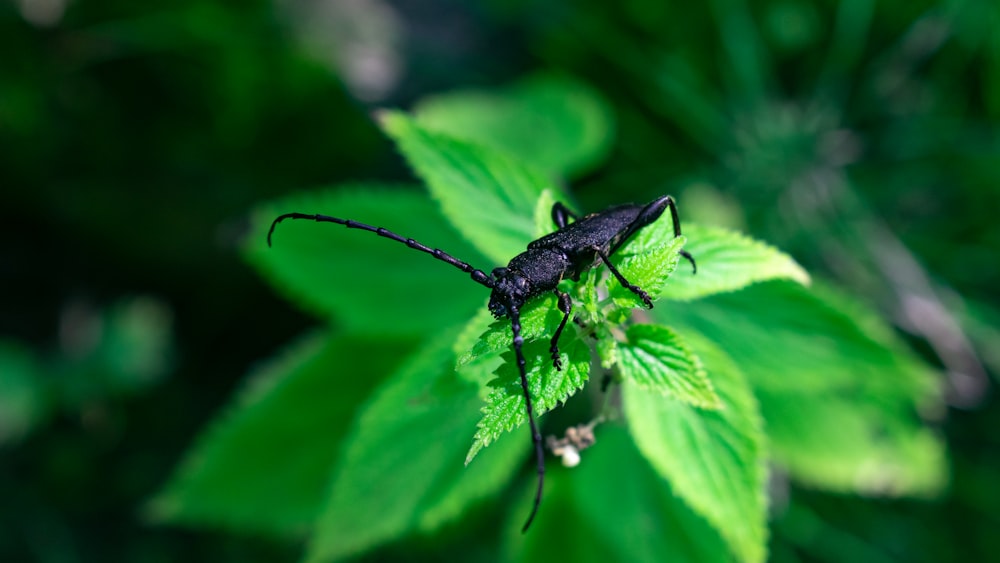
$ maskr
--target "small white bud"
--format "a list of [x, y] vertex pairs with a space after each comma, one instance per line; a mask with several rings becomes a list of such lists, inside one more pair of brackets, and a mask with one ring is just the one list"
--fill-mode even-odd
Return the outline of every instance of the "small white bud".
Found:
[[579, 451], [571, 445], [568, 445], [563, 448], [559, 454], [562, 458], [562, 464], [566, 467], [574, 467], [578, 465], [581, 459]]

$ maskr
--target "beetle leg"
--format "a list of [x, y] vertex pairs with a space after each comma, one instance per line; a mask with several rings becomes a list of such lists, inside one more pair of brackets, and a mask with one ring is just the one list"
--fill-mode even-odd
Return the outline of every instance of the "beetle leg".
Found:
[[[641, 210], [636, 218], [624, 231], [623, 236], [619, 237], [616, 243], [608, 250], [608, 255], [613, 254], [640, 229], [653, 223], [662, 215], [664, 211], [669, 209], [673, 225], [674, 237], [681, 236], [680, 222], [675, 201], [670, 195], [660, 197], [647, 205]], [[697, 273], [697, 267], [693, 255], [682, 249], [679, 254], [690, 262], [694, 273]]]
[[654, 306], [651, 299], [647, 292], [637, 286], [629, 282], [617, 269], [611, 262], [606, 254], [597, 245], [591, 247], [601, 259], [611, 272], [618, 280], [622, 286], [628, 289], [642, 299], [646, 307], [650, 309]]
[[687, 251], [683, 249], [679, 251], [679, 254], [690, 262], [693, 268], [693, 273], [696, 274], [697, 272], [697, 266], [695, 260], [691, 254]]
[[572, 304], [570, 295], [557, 289], [555, 291], [558, 298], [558, 309], [564, 313], [562, 321], [552, 337], [550, 347], [550, 352], [554, 367], [560, 371], [562, 367], [558, 345], [558, 341], [562, 332], [566, 325], [572, 309]]
[[[627, 235], [620, 240], [618, 245], [609, 251], [613, 254], [615, 250], [638, 230], [654, 222], [662, 215], [665, 210], [669, 209], [673, 226], [674, 236], [676, 237], [681, 236], [681, 229], [679, 217], [676, 204], [671, 196], [663, 196], [649, 204], [641, 210], [638, 216], [628, 228]], [[693, 273], [697, 274], [697, 266], [695, 260], [691, 254], [685, 250], [681, 250], [679, 254], [691, 263], [693, 269]]]
[[572, 212], [564, 205], [560, 202], [556, 202], [552, 207], [551, 216], [553, 221], [560, 230], [566, 227], [569, 223], [569, 219], [576, 220], [578, 219], [577, 215]]

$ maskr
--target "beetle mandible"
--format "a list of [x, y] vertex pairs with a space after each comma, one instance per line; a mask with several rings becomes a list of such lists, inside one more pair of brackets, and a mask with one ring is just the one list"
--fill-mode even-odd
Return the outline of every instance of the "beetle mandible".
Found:
[[[617, 206], [579, 218], [561, 203], [554, 203], [551, 214], [557, 230], [530, 243], [525, 251], [511, 259], [507, 266], [495, 268], [489, 275], [438, 249], [432, 249], [411, 238], [403, 237], [388, 230], [351, 220], [318, 214], [286, 213], [274, 218], [267, 235], [267, 242], [270, 247], [275, 227], [285, 219], [302, 219], [340, 224], [348, 228], [365, 230], [406, 245], [410, 248], [424, 252], [469, 274], [472, 280], [492, 290], [488, 307], [495, 318], [510, 318], [515, 353], [537, 465], [538, 481], [532, 509], [521, 531], [529, 528], [540, 506], [545, 472], [543, 443], [534, 418], [522, 346], [520, 310], [531, 299], [549, 291], [554, 292], [563, 317], [551, 340], [549, 349], [555, 369], [561, 370], [558, 341], [571, 314], [572, 303], [569, 295], [557, 288], [562, 279], [578, 280], [582, 273], [602, 262], [621, 284], [640, 298], [648, 309], [653, 307], [652, 299], [644, 290], [629, 282], [610, 261], [609, 257], [637, 232], [658, 219], [666, 209], [670, 210], [675, 237], [682, 235], [676, 204], [671, 196], [665, 195], [645, 205], [629, 204]], [[697, 268], [694, 258], [684, 249], [679, 253], [690, 262], [695, 273]]]

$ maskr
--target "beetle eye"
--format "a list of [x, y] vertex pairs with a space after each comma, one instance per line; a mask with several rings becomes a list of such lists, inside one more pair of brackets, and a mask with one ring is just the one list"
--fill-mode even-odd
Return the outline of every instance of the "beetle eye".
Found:
[[518, 290], [525, 290], [528, 288], [528, 284], [526, 279], [522, 277], [518, 277], [515, 282]]

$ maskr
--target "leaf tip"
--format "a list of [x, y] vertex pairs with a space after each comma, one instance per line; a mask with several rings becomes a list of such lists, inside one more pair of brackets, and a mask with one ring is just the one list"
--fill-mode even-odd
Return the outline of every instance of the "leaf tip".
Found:
[[486, 445], [481, 437], [477, 435], [474, 439], [473, 445], [470, 448], [467, 454], [464, 464], [468, 466], [471, 462], [482, 449]]
[[799, 283], [804, 286], [811, 286], [812, 282], [811, 277], [807, 271], [803, 268], [796, 262], [794, 264], [795, 267], [792, 270], [791, 279]]
[[465, 366], [474, 360], [476, 357], [471, 350], [466, 351], [466, 352], [459, 354], [456, 360], [455, 365], [456, 369], [459, 369]]
[[399, 133], [402, 127], [404, 127], [408, 117], [405, 113], [399, 110], [391, 109], [377, 109], [372, 112], [372, 117], [382, 130], [390, 135]]
[[725, 405], [714, 391], [715, 390], [711, 390], [711, 396], [699, 404], [694, 405], [704, 410], [713, 411], [721, 411], [725, 410]]
[[164, 494], [160, 494], [141, 505], [139, 512], [139, 517], [141, 521], [153, 525], [165, 523], [175, 518], [179, 512], [179, 505], [176, 498], [171, 497]]

